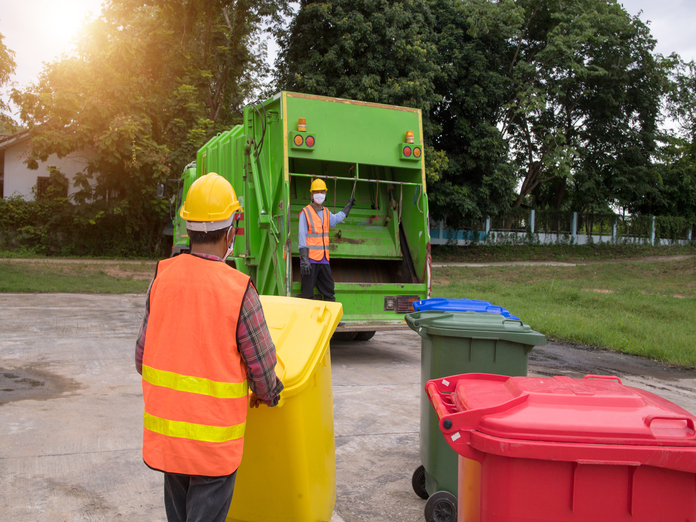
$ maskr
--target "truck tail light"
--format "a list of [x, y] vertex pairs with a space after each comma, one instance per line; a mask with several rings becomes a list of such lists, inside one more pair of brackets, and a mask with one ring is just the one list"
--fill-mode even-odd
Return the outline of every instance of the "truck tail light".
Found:
[[411, 295], [407, 296], [386, 296], [384, 299], [384, 311], [393, 311], [397, 313], [408, 313], [413, 311], [413, 303], [421, 299], [419, 295]]
[[421, 299], [416, 295], [411, 296], [400, 296], [397, 298], [396, 309], [396, 313], [408, 313], [413, 311], [413, 303]]

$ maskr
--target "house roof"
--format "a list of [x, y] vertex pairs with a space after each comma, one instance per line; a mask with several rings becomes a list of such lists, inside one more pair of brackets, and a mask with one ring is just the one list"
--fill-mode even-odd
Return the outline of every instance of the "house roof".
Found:
[[30, 138], [30, 131], [26, 130], [12, 135], [4, 136], [0, 136], [0, 150], [4, 150], [10, 146], [21, 142], [26, 140]]

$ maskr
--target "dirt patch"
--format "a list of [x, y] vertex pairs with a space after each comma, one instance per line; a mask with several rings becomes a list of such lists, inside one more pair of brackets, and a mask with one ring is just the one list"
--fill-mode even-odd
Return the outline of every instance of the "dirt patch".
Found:
[[584, 291], [588, 291], [597, 293], [606, 294], [613, 294], [614, 292], [614, 290], [602, 289], [583, 289]]
[[451, 279], [447, 277], [437, 276], [433, 274], [432, 279], [432, 285], [439, 286], [446, 286], [450, 284], [451, 283]]
[[635, 355], [625, 354], [611, 350], [576, 344], [550, 341], [544, 346], [537, 346], [530, 352], [529, 361], [530, 370], [540, 374], [557, 375], [561, 374], [576, 378], [581, 378], [588, 374], [606, 375], [638, 376], [673, 383], [682, 380], [691, 380], [696, 379], [696, 370], [671, 366], [664, 363]]
[[679, 294], [674, 294], [673, 297], [676, 298], [681, 299], [685, 299], [686, 297], [686, 296]]
[[125, 270], [121, 268], [105, 268], [105, 273], [113, 277], [125, 279], [138, 280], [151, 280], [154, 275], [154, 268], [151, 273], [149, 272], [134, 272], [129, 270]]
[[79, 389], [81, 385], [74, 380], [57, 375], [48, 371], [38, 364], [23, 367], [9, 368], [11, 369], [0, 368], [0, 406], [7, 403], [23, 400], [47, 400], [62, 397]]

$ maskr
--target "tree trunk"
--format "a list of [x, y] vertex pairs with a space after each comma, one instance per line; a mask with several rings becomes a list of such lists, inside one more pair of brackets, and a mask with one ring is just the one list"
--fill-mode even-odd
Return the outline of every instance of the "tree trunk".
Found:
[[560, 210], [563, 201], [565, 190], [566, 182], [565, 184], [565, 179], [559, 179], [557, 183], [556, 190], [556, 194], [555, 209], [556, 211]]

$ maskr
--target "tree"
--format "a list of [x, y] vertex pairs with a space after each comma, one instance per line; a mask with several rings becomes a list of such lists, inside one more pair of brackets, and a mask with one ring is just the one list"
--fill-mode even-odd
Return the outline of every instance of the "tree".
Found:
[[688, 220], [692, 225], [696, 223], [696, 63], [693, 61], [686, 63], [678, 55], [674, 54], [662, 62], [667, 81], [664, 98], [666, 114], [674, 127], [667, 130], [661, 139], [662, 145], [656, 155], [656, 162], [654, 174], [641, 194], [629, 207], [632, 212], [652, 215], [682, 217]]
[[[423, 112], [426, 170], [428, 177], [430, 211], [436, 219], [447, 218], [450, 226], [508, 208], [514, 186], [511, 173], [505, 166], [506, 146], [496, 128], [495, 116], [502, 102], [508, 98], [497, 60], [500, 55], [500, 47], [505, 45], [507, 17], [511, 2], [505, 1], [505, 8], [483, 0], [467, 0], [460, 2], [449, 0], [396, 2], [392, 0], [343, 0], [329, 3], [302, 0], [297, 16], [281, 39], [276, 78], [280, 88], [318, 94], [420, 108]], [[480, 36], [467, 33], [473, 24], [469, 16], [471, 6], [487, 12], [487, 19], [495, 33], [488, 37], [482, 29]]]
[[109, 0], [99, 17], [87, 26], [73, 56], [48, 65], [37, 83], [24, 92], [14, 92], [14, 98], [31, 130], [32, 148], [27, 164], [32, 168], [53, 153], [61, 157], [75, 151], [93, 150], [86, 172], [76, 178], [75, 186], [80, 189], [75, 198], [91, 220], [111, 214], [124, 215], [126, 233], [138, 232], [147, 238], [150, 252], [160, 235], [161, 221], [166, 211], [166, 202], [155, 197], [155, 183], [177, 175], [186, 164], [195, 158], [195, 152], [208, 138], [238, 121], [245, 101], [253, 95], [260, 76], [265, 73], [264, 48], [259, 39], [263, 23], [276, 29], [288, 7], [284, 0]]
[[[4, 37], [0, 32], [0, 87], [6, 84], [16, 69], [16, 64], [14, 60], [14, 52], [6, 47], [3, 42]], [[9, 113], [9, 108], [6, 102], [0, 97], [0, 134], [15, 132], [16, 125]]]
[[514, 36], [521, 21], [521, 14], [512, 1], [491, 2], [486, 0], [436, 0], [432, 5], [435, 22], [436, 59], [440, 72], [435, 79], [436, 91], [443, 99], [428, 116], [440, 131], [433, 139], [433, 148], [447, 155], [447, 165], [429, 187], [429, 199], [431, 214], [435, 220], [445, 219], [449, 228], [458, 229], [491, 215], [500, 215], [508, 210], [514, 196], [515, 180], [514, 173], [508, 160], [508, 147], [498, 128], [498, 122], [503, 114], [502, 108], [511, 95], [511, 83], [505, 60], [510, 38]]
[[301, 0], [298, 13], [287, 31], [282, 34], [279, 41], [281, 50], [277, 60], [276, 82], [281, 89], [380, 103], [420, 108], [427, 111], [439, 100], [434, 91], [433, 80], [438, 70], [433, 60], [435, 50], [432, 41], [432, 17], [427, 2], [420, 0], [406, 0], [402, 2], [391, 0], [340, 0], [329, 3], [311, 0]]
[[[513, 206], [520, 206], [532, 193], [537, 201], [546, 201], [559, 209], [565, 197], [565, 191], [574, 181], [578, 190], [573, 201], [578, 210], [601, 200], [623, 206], [636, 197], [641, 183], [650, 172], [651, 156], [654, 152], [662, 82], [660, 67], [652, 54], [655, 45], [648, 28], [636, 17], [632, 17], [614, 0], [518, 0], [516, 4], [524, 10], [524, 22], [509, 51], [509, 69], [514, 85], [514, 96], [507, 105], [507, 111], [501, 123], [503, 131], [511, 146], [521, 182], [520, 193]], [[550, 183], [554, 186], [551, 190], [543, 186]]]

